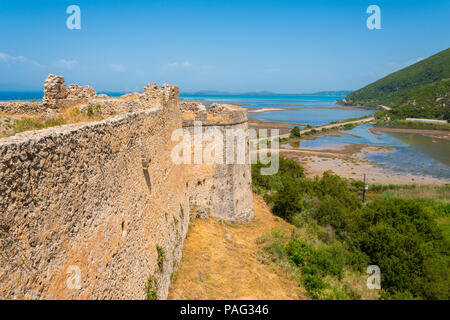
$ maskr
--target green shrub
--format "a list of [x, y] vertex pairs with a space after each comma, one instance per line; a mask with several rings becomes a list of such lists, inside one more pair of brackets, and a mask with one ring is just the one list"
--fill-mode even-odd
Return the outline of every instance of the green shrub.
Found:
[[290, 132], [290, 136], [293, 138], [299, 138], [301, 136], [301, 132], [299, 127], [298, 126], [294, 126], [291, 130]]
[[86, 112], [89, 118], [91, 118], [95, 115], [99, 113], [101, 109], [101, 105], [98, 104], [96, 105], [89, 104], [87, 107]]
[[421, 203], [413, 200], [393, 199], [373, 201], [354, 215], [354, 224], [348, 229], [352, 243], [369, 257], [371, 263], [379, 266], [382, 273], [382, 287], [387, 296], [392, 295], [392, 297], [403, 292], [410, 292], [413, 296], [428, 299], [449, 299], [448, 288], [450, 284], [449, 280], [450, 250], [449, 242], [444, 239], [441, 231], [430, 215]]
[[319, 276], [320, 275], [307, 273], [302, 276], [302, 282], [307, 292], [308, 296], [314, 299], [316, 299], [320, 298], [322, 290], [328, 287], [328, 284]]
[[293, 216], [297, 213], [301, 212], [303, 208], [303, 199], [301, 195], [300, 189], [298, 184], [289, 179], [285, 179], [280, 190], [275, 195], [271, 197], [273, 203], [273, 207], [272, 209], [273, 213], [283, 218], [288, 221], [291, 221]]
[[157, 300], [157, 293], [155, 279], [150, 274], [145, 285], [146, 293], [146, 299], [149, 300]]
[[313, 251], [311, 247], [307, 244], [298, 240], [294, 240], [288, 242], [285, 249], [288, 256], [289, 261], [293, 263], [297, 266], [304, 266], [311, 257]]
[[156, 243], [157, 255], [157, 261], [158, 269], [161, 270], [163, 269], [163, 266], [165, 258], [165, 251], [162, 247], [157, 244]]
[[37, 130], [65, 124], [65, 120], [63, 119], [52, 119], [46, 120], [31, 118], [23, 118], [15, 121], [13, 129], [14, 133], [14, 134], [26, 131], [33, 130]]
[[[449, 216], [450, 206], [446, 199], [448, 187], [435, 188], [427, 193], [431, 196], [426, 198], [421, 186], [373, 185], [370, 190], [385, 191], [396, 191], [395, 195], [414, 196], [420, 192], [423, 199], [401, 199], [389, 197], [370, 201], [363, 206], [358, 194], [362, 186], [362, 181], [349, 181], [329, 172], [324, 173], [322, 178], [305, 179], [303, 169], [293, 161], [280, 157], [280, 171], [274, 176], [261, 176], [259, 172], [260, 164], [252, 165], [253, 183], [273, 208], [274, 213], [293, 223], [298, 227], [302, 227], [319, 239], [325, 240], [329, 245], [321, 244], [318, 249], [293, 237], [290, 241], [280, 237], [267, 250], [276, 261], [287, 260], [294, 266], [302, 270], [302, 278], [309, 295], [314, 298], [327, 296], [336, 298], [353, 297], [349, 292], [340, 293], [329, 288], [324, 291], [324, 277], [333, 277], [342, 278], [344, 267], [348, 266], [364, 274], [368, 265], [373, 264], [380, 266], [382, 281], [382, 298], [399, 299], [403, 297], [426, 299], [449, 299], [450, 244], [434, 219], [438, 218], [445, 219]], [[439, 195], [439, 201], [434, 199], [435, 195]], [[324, 238], [326, 229], [330, 233]]]
[[324, 290], [324, 292], [322, 295], [321, 299], [328, 300], [350, 300], [351, 298], [345, 293], [334, 287]]

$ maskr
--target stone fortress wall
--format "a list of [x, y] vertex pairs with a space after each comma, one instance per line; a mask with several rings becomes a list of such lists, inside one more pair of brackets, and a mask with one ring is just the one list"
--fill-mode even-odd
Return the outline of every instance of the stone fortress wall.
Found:
[[[170, 153], [179, 142], [171, 140], [174, 130], [192, 131], [194, 119], [223, 131], [227, 128], [247, 128], [246, 110], [219, 105], [208, 111], [197, 105], [180, 104], [178, 87], [165, 85], [160, 88], [150, 83], [142, 93], [128, 95], [119, 99], [96, 94], [92, 88], [72, 85], [66, 89], [63, 78], [51, 75], [45, 81], [43, 102], [24, 104], [20, 109], [14, 109], [14, 102], [0, 110], [4, 112], [26, 114], [58, 112], [65, 107], [78, 103], [81, 110], [88, 104], [98, 104], [107, 118], [101, 121], [65, 125], [37, 131], [24, 132], [0, 141], [0, 299], [145, 299], [147, 291], [155, 291], [159, 299], [167, 298], [170, 282], [178, 267], [190, 219], [209, 215], [229, 221], [241, 222], [253, 219], [250, 165], [246, 164], [175, 164]], [[152, 280], [150, 288], [145, 288], [148, 279]]]

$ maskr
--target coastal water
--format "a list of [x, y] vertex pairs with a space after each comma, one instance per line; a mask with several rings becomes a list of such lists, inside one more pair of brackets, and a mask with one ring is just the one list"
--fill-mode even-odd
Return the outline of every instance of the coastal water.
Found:
[[[437, 177], [450, 180], [450, 141], [439, 139], [435, 139], [415, 134], [399, 133], [388, 133], [380, 132], [376, 134], [369, 131], [372, 125], [364, 124], [344, 132], [351, 135], [333, 136], [320, 136], [315, 139], [301, 141], [299, 145], [293, 145], [288, 147], [318, 150], [335, 149], [350, 144], [365, 144], [370, 145], [391, 147], [395, 149], [387, 152], [379, 152], [369, 153], [364, 155], [368, 160], [395, 172]], [[246, 108], [270, 108], [276, 109], [299, 108], [299, 110], [279, 111], [273, 111], [261, 113], [254, 113], [250, 116], [263, 120], [289, 122], [298, 124], [319, 126], [335, 121], [355, 118], [375, 113], [373, 110], [351, 110], [340, 108], [335, 101], [344, 97], [340, 96], [311, 96], [305, 95], [291, 96], [214, 95], [204, 95], [198, 96], [186, 95], [182, 98], [191, 101], [199, 101], [207, 105], [213, 102], [238, 104]]]
[[[401, 172], [432, 176], [446, 179], [450, 179], [450, 141], [435, 139], [414, 134], [398, 133], [386, 133], [380, 132], [378, 136], [370, 132], [371, 124], [364, 124], [345, 132], [352, 135], [332, 136], [320, 136], [315, 139], [302, 141], [296, 147], [319, 150], [339, 148], [341, 146], [351, 144], [366, 144], [371, 145], [393, 147], [394, 151], [369, 153], [365, 155], [367, 159], [396, 172]], [[207, 105], [216, 102], [238, 104], [248, 109], [261, 108], [286, 109], [299, 108], [298, 110], [280, 111], [273, 111], [261, 113], [254, 113], [250, 116], [263, 120], [287, 122], [305, 125], [309, 124], [316, 126], [323, 125], [335, 121], [360, 117], [364, 115], [373, 114], [374, 110], [352, 110], [340, 108], [336, 105], [336, 101], [344, 96], [281, 95], [195, 95], [183, 94], [180, 99], [186, 101], [199, 101]], [[35, 99], [39, 101], [43, 96], [43, 92], [8, 92], [2, 91], [0, 95], [0, 101], [11, 100], [17, 100], [30, 101]], [[121, 96], [124, 92], [104, 92], [110, 96], [115, 97]]]
[[36, 101], [42, 100], [43, 96], [43, 92], [41, 91], [25, 91], [21, 92], [17, 91], [0, 91], [0, 101], [7, 101], [16, 100], [27, 101], [38, 100]]
[[373, 114], [374, 110], [367, 110], [359, 109], [351, 110], [340, 108], [336, 104], [336, 100], [344, 98], [344, 96], [324, 96], [302, 95], [183, 95], [182, 98], [187, 101], [199, 101], [206, 105], [214, 102], [225, 103], [238, 104], [245, 108], [253, 109], [260, 108], [283, 109], [295, 108], [300, 110], [279, 111], [275, 111], [260, 113], [252, 113], [251, 116], [261, 120], [277, 121], [284, 122], [291, 122], [296, 124], [305, 125], [309, 124], [316, 126], [327, 124], [331, 122], [351, 118], [358, 118], [365, 115]]
[[415, 134], [399, 133], [389, 133], [379, 132], [376, 135], [368, 130], [374, 126], [368, 124], [364, 124], [344, 132], [351, 135], [333, 136], [320, 136], [315, 139], [301, 141], [299, 145], [293, 146], [300, 148], [317, 150], [336, 149], [342, 146], [350, 144], [365, 144], [379, 146], [394, 147], [393, 151], [371, 153], [364, 155], [367, 159], [376, 163], [381, 166], [396, 172], [410, 173], [419, 175], [432, 176], [438, 178], [450, 179], [450, 141], [446, 140], [427, 137]]
[[[43, 95], [44, 97], [43, 91], [0, 91], [0, 101], [18, 101], [16, 100], [25, 101], [42, 101]], [[120, 92], [98, 92], [98, 94], [104, 93], [110, 96], [111, 97], [119, 97], [126, 93]]]

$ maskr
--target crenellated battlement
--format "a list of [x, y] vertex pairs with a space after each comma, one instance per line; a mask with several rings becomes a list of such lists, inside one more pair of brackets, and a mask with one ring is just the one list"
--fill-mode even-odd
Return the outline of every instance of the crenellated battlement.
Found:
[[[64, 78], [50, 75], [45, 82], [43, 102], [24, 103], [10, 102], [0, 104], [0, 110], [4, 112], [36, 115], [53, 110], [56, 117], [66, 108], [77, 108], [82, 111], [89, 105], [98, 105], [104, 120], [68, 124], [35, 131], [27, 131], [0, 140], [0, 238], [2, 269], [0, 273], [0, 298], [57, 299], [142, 299], [146, 297], [145, 282], [152, 276], [159, 299], [166, 299], [172, 275], [177, 270], [190, 219], [210, 216], [234, 222], [249, 221], [253, 216], [250, 164], [199, 163], [174, 163], [173, 151], [181, 142], [173, 138], [173, 133], [179, 130], [197, 135], [193, 120], [200, 121], [204, 128], [215, 128], [220, 132], [228, 128], [247, 129], [247, 111], [228, 105], [212, 105], [209, 109], [196, 105], [179, 102], [179, 90], [177, 86], [148, 84], [142, 93], [127, 94], [119, 98], [98, 95], [90, 86], [65, 85]], [[80, 270], [80, 287], [74, 289], [68, 285], [71, 270]], [[164, 249], [164, 260], [161, 266], [160, 249]]]

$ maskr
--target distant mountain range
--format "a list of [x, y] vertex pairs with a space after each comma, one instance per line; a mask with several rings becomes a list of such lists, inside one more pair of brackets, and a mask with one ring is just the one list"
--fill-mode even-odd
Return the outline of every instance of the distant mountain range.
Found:
[[405, 115], [424, 114], [423, 109], [434, 109], [433, 113], [426, 116], [437, 117], [441, 117], [449, 112], [450, 106], [450, 48], [447, 49], [407, 67], [402, 69], [347, 95], [345, 99], [339, 101], [340, 104], [347, 105], [360, 105], [372, 107], [376, 107], [382, 105], [397, 109], [403, 109]]
[[205, 90], [194, 92], [184, 92], [180, 94], [186, 96], [209, 95], [220, 95], [231, 96], [242, 95], [265, 96], [346, 96], [353, 91], [348, 90], [334, 91], [323, 91], [312, 93], [299, 93], [285, 94], [268, 91], [250, 92], [231, 92], [223, 91]]

